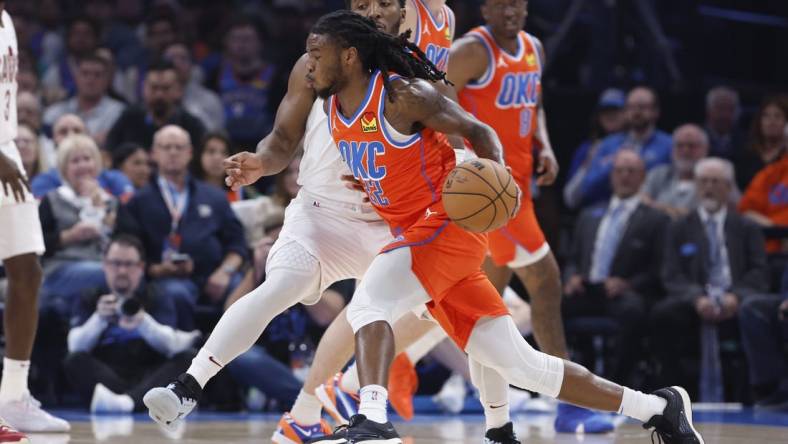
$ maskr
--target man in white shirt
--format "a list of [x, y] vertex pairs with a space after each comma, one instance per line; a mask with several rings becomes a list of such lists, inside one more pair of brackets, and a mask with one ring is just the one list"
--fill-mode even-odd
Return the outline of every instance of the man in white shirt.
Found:
[[107, 95], [110, 84], [109, 66], [106, 60], [93, 52], [81, 57], [77, 61], [75, 73], [76, 95], [69, 99], [53, 104], [45, 110], [43, 118], [45, 125], [52, 126], [59, 117], [68, 113], [77, 114], [85, 123], [89, 134], [102, 146], [107, 134], [124, 109], [125, 105]]
[[42, 274], [37, 256], [45, 251], [37, 204], [30, 191], [19, 153], [13, 141], [17, 134], [16, 74], [18, 69], [18, 52], [16, 35], [11, 18], [4, 10], [5, 2], [0, 0], [0, 109], [0, 221], [0, 256], [8, 278], [8, 294], [5, 302], [4, 325], [6, 344], [2, 376], [0, 383], [0, 416], [6, 421], [0, 420], [0, 442], [26, 442], [26, 437], [10, 427], [26, 432], [67, 432], [70, 428], [68, 423], [43, 411], [28, 390], [28, 376], [32, 349], [35, 337], [38, 317], [37, 300]]

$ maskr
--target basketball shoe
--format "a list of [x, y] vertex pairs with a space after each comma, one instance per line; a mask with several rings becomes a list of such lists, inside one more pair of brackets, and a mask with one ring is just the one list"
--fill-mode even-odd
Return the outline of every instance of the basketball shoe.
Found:
[[485, 435], [484, 444], [521, 444], [517, 438], [514, 431], [512, 422], [509, 422], [500, 427], [487, 430]]
[[192, 411], [199, 401], [202, 391], [198, 382], [188, 373], [184, 373], [166, 387], [159, 387], [148, 390], [142, 401], [149, 410], [149, 416], [166, 429], [171, 430], [177, 429], [178, 423]]
[[704, 444], [704, 440], [694, 427], [692, 420], [692, 409], [688, 393], [681, 387], [676, 386], [657, 390], [652, 394], [666, 399], [667, 403], [662, 415], [656, 415], [642, 426], [646, 429], [654, 429], [652, 433], [652, 442], [654, 433], [666, 444]]
[[41, 408], [41, 403], [28, 393], [21, 399], [0, 404], [0, 416], [12, 427], [20, 432], [31, 433], [39, 432], [52, 433], [58, 433], [67, 432], [71, 429], [69, 423], [48, 413]]
[[405, 353], [400, 353], [394, 360], [390, 368], [390, 373], [388, 386], [389, 400], [390, 404], [396, 413], [405, 420], [410, 421], [414, 415], [413, 399], [418, 387], [418, 376], [413, 364]]
[[304, 425], [299, 423], [291, 416], [289, 412], [285, 412], [279, 422], [276, 430], [272, 438], [272, 442], [279, 444], [301, 444], [331, 434], [332, 431], [326, 421], [321, 419], [318, 424]]
[[369, 420], [363, 415], [358, 414], [351, 417], [348, 425], [343, 425], [338, 427], [334, 434], [329, 435], [309, 441], [310, 444], [335, 444], [352, 443], [397, 444], [402, 444], [402, 441], [391, 423], [387, 422], [383, 424]]
[[0, 444], [29, 444], [30, 441], [28, 439], [24, 434], [13, 429], [0, 418]]
[[340, 372], [316, 389], [315, 394], [323, 406], [326, 412], [333, 418], [336, 423], [341, 425], [348, 424], [350, 418], [357, 414], [360, 400], [357, 394], [348, 392], [343, 390], [340, 385], [342, 379], [343, 373]]

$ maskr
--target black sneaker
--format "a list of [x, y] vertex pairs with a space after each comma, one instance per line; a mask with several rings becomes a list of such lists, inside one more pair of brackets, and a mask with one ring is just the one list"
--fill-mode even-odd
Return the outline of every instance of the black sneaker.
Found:
[[334, 434], [308, 441], [309, 444], [331, 444], [354, 443], [377, 444], [401, 444], [402, 441], [393, 426], [390, 422], [383, 424], [368, 420], [365, 415], [358, 414], [351, 417], [349, 425], [345, 426], [340, 426], [336, 429]]
[[485, 437], [484, 444], [520, 444], [520, 442], [515, 435], [512, 422], [508, 422], [503, 426], [487, 430]]
[[160, 387], [154, 388], [148, 391], [143, 398], [143, 402], [149, 410], [149, 416], [155, 421], [167, 429], [174, 429], [179, 421], [190, 413], [198, 403], [202, 393], [202, 389], [197, 381], [189, 374], [183, 373], [173, 382], [169, 384], [166, 388]]
[[689, 396], [685, 389], [677, 386], [656, 390], [653, 394], [668, 400], [662, 415], [655, 415], [642, 426], [646, 429], [654, 428], [652, 435], [652, 443], [654, 440], [654, 435], [656, 435], [660, 443], [671, 444], [704, 444], [704, 440], [694, 427], [692, 421], [692, 412]]

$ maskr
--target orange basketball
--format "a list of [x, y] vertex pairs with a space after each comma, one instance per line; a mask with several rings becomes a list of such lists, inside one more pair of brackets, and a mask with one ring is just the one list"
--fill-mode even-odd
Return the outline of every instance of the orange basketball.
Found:
[[481, 233], [495, 230], [504, 226], [516, 213], [520, 191], [512, 176], [501, 164], [487, 159], [476, 158], [462, 162], [451, 171], [446, 180], [443, 187], [443, 203], [446, 211], [451, 220], [465, 230]]

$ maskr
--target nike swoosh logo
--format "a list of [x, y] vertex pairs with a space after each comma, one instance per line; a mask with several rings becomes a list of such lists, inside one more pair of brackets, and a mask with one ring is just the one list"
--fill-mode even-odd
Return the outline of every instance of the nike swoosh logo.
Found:
[[214, 356], [209, 356], [209, 360], [214, 364], [221, 368], [223, 368], [223, 366], [216, 361], [213, 357]]
[[491, 405], [490, 408], [492, 409], [496, 409], [504, 407], [508, 405], [508, 403], [506, 403], [501, 405], [495, 406]]
[[313, 433], [313, 431], [309, 431], [305, 430], [299, 426], [293, 423], [292, 425], [298, 432], [306, 437], [311, 437]]

